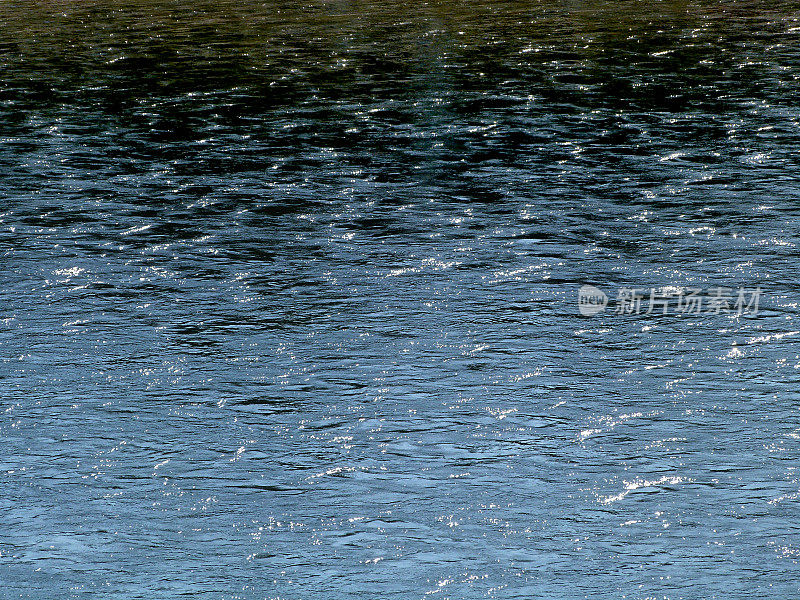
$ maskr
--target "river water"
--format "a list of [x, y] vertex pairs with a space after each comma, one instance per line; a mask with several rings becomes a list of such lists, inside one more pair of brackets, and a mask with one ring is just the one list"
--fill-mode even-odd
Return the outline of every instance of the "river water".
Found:
[[[800, 11], [790, 1], [443, 1], [227, 1], [85, 0], [0, 5], [0, 596], [4, 598], [205, 599], [797, 598], [800, 591], [800, 338], [798, 245], [800, 241]], [[622, 310], [621, 289], [733, 289], [729, 310]], [[609, 296], [607, 308], [592, 317], [579, 312], [578, 289], [590, 284]], [[759, 310], [742, 314], [732, 309], [739, 288], [760, 290]]]

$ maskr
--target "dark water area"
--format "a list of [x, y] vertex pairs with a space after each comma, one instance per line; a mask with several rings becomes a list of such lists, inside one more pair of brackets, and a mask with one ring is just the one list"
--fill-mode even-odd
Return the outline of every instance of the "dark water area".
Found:
[[[578, 599], [797, 598], [800, 593], [800, 266], [800, 8], [789, 1], [492, 1], [137, 2], [91, 0], [3, 3], [0, 14], [0, 598], [209, 599]], [[758, 313], [619, 314], [612, 308], [619, 288], [761, 288]], [[577, 294], [582, 285], [596, 285], [612, 299], [607, 309], [591, 317], [579, 313]]]

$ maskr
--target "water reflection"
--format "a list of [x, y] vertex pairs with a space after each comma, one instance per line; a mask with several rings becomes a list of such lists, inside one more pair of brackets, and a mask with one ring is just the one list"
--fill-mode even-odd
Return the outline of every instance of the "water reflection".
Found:
[[[760, 592], [789, 599], [797, 582], [797, 366], [798, 123], [794, 87], [800, 74], [795, 7], [787, 2], [491, 2], [448, 2], [57, 2], [0, 6], [0, 186], [2, 457], [0, 578], [13, 595], [135, 597], [350, 597], [371, 589], [376, 597], [710, 597]], [[764, 304], [757, 318], [577, 315], [576, 291], [585, 283], [610, 291], [624, 285], [764, 286]]]

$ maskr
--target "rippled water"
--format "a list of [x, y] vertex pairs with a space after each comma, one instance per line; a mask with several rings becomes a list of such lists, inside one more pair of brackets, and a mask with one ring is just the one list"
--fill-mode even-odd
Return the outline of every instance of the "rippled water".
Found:
[[[398, 598], [796, 598], [800, 590], [800, 341], [798, 244], [800, 240], [800, 20], [794, 2], [449, 1], [182, 2], [89, 0], [0, 5], [0, 391], [0, 587], [7, 598]], [[622, 286], [762, 287], [759, 314], [578, 314], [577, 291], [585, 283], [613, 293]]]

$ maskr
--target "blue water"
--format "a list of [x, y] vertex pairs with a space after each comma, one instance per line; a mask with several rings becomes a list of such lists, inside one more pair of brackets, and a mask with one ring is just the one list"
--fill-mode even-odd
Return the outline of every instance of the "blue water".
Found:
[[[426, 2], [194, 2], [88, 0], [84, 2], [4, 4], [0, 12], [0, 598], [141, 599], [621, 599], [797, 598], [800, 593], [800, 261], [800, 105], [800, 12], [788, 1]], [[619, 288], [761, 288], [758, 314], [615, 314]], [[590, 318], [578, 313], [578, 289], [593, 284], [611, 297], [608, 309]]]

